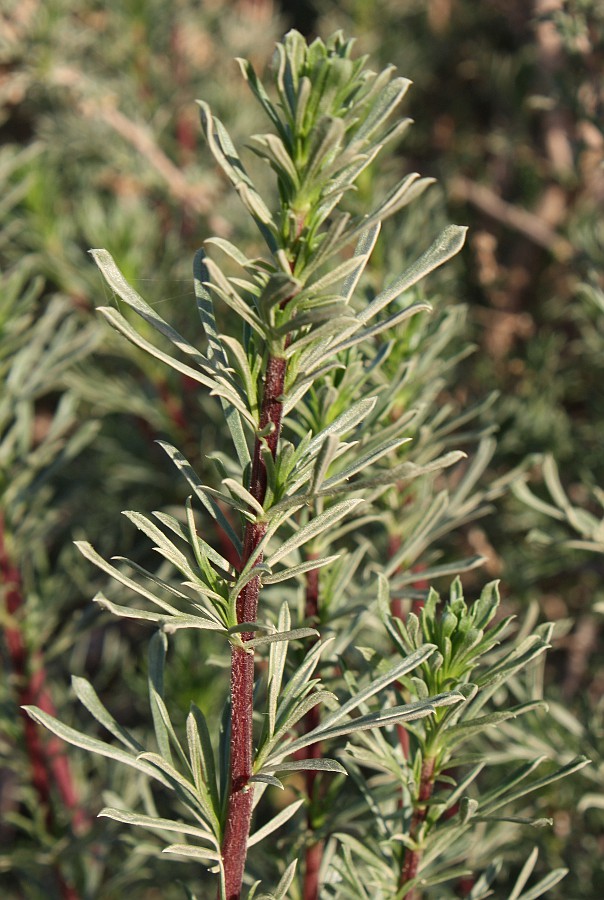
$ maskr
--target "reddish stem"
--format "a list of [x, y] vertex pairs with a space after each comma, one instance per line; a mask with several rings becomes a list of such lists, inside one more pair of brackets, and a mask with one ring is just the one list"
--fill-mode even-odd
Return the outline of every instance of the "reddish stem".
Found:
[[[3, 520], [0, 515], [0, 582], [4, 588], [5, 603], [10, 623], [4, 628], [4, 636], [12, 671], [15, 678], [18, 706], [35, 705], [52, 716], [56, 716], [56, 710], [46, 685], [46, 673], [41, 661], [41, 653], [29, 654], [19, 623], [19, 614], [23, 612], [24, 602], [20, 570], [10, 561], [5, 545]], [[22, 710], [24, 742], [32, 773], [32, 782], [43, 810], [47, 828], [52, 829], [54, 819], [52, 802], [51, 785], [55, 785], [64, 807], [70, 811], [74, 830], [81, 831], [89, 824], [87, 817], [79, 807], [69, 763], [62, 743], [54, 736], [43, 742], [37, 724]], [[57, 869], [56, 874], [63, 900], [77, 900], [77, 894]]]
[[[305, 855], [305, 867], [303, 891], [303, 900], [318, 900], [319, 894], [319, 871], [323, 856], [324, 841], [316, 841], [307, 847]], [[314, 569], [307, 572], [306, 583], [305, 616], [310, 625], [315, 625], [319, 618], [319, 569]], [[308, 802], [307, 824], [310, 834], [314, 829], [312, 809], [317, 771], [310, 770], [305, 773], [306, 791]], [[318, 726], [320, 722], [320, 715], [319, 708], [315, 706], [303, 718], [302, 733], [308, 733]], [[316, 742], [296, 754], [297, 759], [316, 759], [321, 757], [322, 751], [320, 742]], [[317, 554], [309, 554], [309, 558], [316, 558]]]
[[[231, 659], [231, 691], [230, 782], [226, 821], [221, 850], [224, 867], [227, 900], [239, 900], [245, 864], [253, 801], [253, 786], [249, 783], [252, 776], [253, 754], [252, 717], [253, 713], [254, 653], [239, 647], [233, 647]], [[259, 430], [274, 426], [265, 439], [271, 454], [275, 457], [281, 429], [282, 403], [286, 369], [286, 359], [278, 357], [270, 357], [267, 364]], [[260, 583], [259, 578], [253, 578], [242, 590], [237, 599], [237, 623], [256, 621]], [[256, 438], [249, 489], [253, 497], [262, 505], [266, 495], [267, 475], [262, 453], [262, 441]], [[241, 564], [242, 568], [253, 559], [255, 566], [262, 561], [262, 554], [256, 551], [266, 532], [266, 523], [250, 523], [246, 526]], [[240, 635], [244, 643], [253, 637], [253, 633], [245, 632]]]
[[[428, 758], [423, 761], [420, 777], [420, 783], [417, 798], [409, 832], [409, 836], [415, 843], [418, 839], [420, 829], [426, 819], [429, 802], [434, 788], [435, 758]], [[402, 887], [417, 876], [418, 871], [422, 856], [422, 849], [406, 849], [402, 866], [399, 886]], [[415, 888], [406, 895], [406, 900], [419, 900], [420, 896], [419, 891]]]

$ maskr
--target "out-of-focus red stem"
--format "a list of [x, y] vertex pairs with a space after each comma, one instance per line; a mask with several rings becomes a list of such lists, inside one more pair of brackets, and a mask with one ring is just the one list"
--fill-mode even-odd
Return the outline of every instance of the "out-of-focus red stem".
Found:
[[[19, 620], [24, 607], [21, 575], [19, 569], [10, 560], [5, 543], [4, 521], [0, 515], [0, 567], [1, 583], [4, 589], [4, 601], [9, 621], [4, 630], [4, 638], [15, 682], [18, 706], [35, 705], [52, 716], [56, 716], [56, 710], [46, 684], [46, 674], [39, 651], [30, 655], [24, 639]], [[63, 746], [57, 737], [52, 736], [43, 742], [39, 727], [27, 714], [22, 713], [25, 746], [31, 768], [33, 785], [43, 809], [47, 827], [52, 828], [54, 818], [51, 791], [51, 784], [55, 786], [65, 808], [70, 812], [74, 831], [83, 831], [89, 824], [89, 820], [79, 806], [69, 763]], [[77, 900], [77, 894], [58, 870], [56, 874], [64, 900]]]

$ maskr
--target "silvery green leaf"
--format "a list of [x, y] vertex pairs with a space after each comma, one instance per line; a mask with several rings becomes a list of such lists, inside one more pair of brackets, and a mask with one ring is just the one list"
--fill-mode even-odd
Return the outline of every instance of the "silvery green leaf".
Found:
[[518, 900], [537, 900], [537, 898], [543, 897], [548, 891], [565, 878], [569, 870], [565, 868], [558, 868], [549, 873], [535, 885], [518, 897]]
[[190, 463], [176, 448], [164, 441], [157, 442], [186, 479], [191, 487], [206, 509], [224, 530], [237, 553], [241, 556], [242, 549], [240, 539], [235, 533], [231, 525], [216, 502], [209, 494], [206, 486], [202, 484]]
[[347, 278], [343, 286], [342, 293], [343, 298], [347, 301], [351, 299], [375, 246], [381, 227], [381, 223], [377, 222], [362, 232], [358, 240], [353, 256], [357, 263], [356, 267]]
[[208, 276], [208, 280], [202, 283], [202, 287], [215, 294], [237, 313], [246, 322], [250, 325], [255, 332], [263, 337], [265, 336], [265, 329], [264, 325], [254, 310], [243, 298], [235, 288], [236, 283], [243, 284], [246, 290], [254, 290], [257, 295], [258, 290], [254, 284], [240, 279], [226, 277], [220, 267], [209, 257], [205, 257], [204, 263]]
[[519, 874], [513, 889], [509, 896], [509, 900], [518, 900], [522, 890], [526, 884], [535, 866], [538, 856], [538, 848], [534, 847], [531, 853], [524, 864]]
[[371, 850], [369, 846], [354, 836], [345, 832], [336, 834], [338, 841], [347, 846], [366, 863], [371, 867], [379, 871], [383, 865], [383, 859]]
[[172, 368], [213, 390], [215, 386], [214, 380], [208, 377], [201, 372], [172, 357], [160, 350], [140, 335], [117, 310], [111, 307], [98, 307], [97, 311], [107, 320], [112, 327], [128, 339], [132, 343]]
[[178, 589], [172, 584], [143, 568], [133, 561], [125, 557], [117, 556], [113, 560], [125, 563], [129, 569], [151, 582], [163, 591], [165, 591], [175, 597], [187, 603], [191, 602], [191, 597]]
[[[463, 695], [453, 692], [449, 692], [431, 697], [426, 701], [415, 701], [411, 703], [389, 708], [355, 718], [342, 725], [318, 726], [314, 731], [309, 733], [313, 737], [311, 741], [307, 740], [308, 734], [304, 739], [303, 747], [319, 739], [327, 740], [361, 731], [396, 723], [407, 721], [412, 721], [432, 715], [437, 707], [450, 705], [462, 701]], [[299, 739], [291, 745], [296, 750], [300, 749]]]
[[283, 569], [275, 573], [263, 576], [262, 581], [264, 585], [276, 584], [289, 579], [319, 568], [329, 565], [339, 558], [339, 554], [329, 556], [316, 559], [311, 559], [292, 567]]
[[200, 107], [202, 127], [209, 146], [215, 158], [233, 185], [244, 205], [256, 223], [269, 248], [273, 253], [277, 248], [275, 237], [276, 227], [271, 214], [246, 172], [228, 133], [220, 121], [213, 116], [207, 103], [203, 101], [197, 101]]
[[[405, 309], [396, 312], [386, 319], [380, 321], [371, 326], [360, 331], [356, 331], [353, 335], [338, 342], [333, 344], [330, 348], [330, 354], [340, 353], [363, 342], [368, 341], [387, 330], [396, 328], [409, 318], [421, 312], [432, 312], [432, 308], [429, 303], [422, 301], [413, 304]], [[346, 327], [344, 334], [348, 333], [352, 330]], [[357, 324], [359, 321], [361, 315], [357, 314]]]
[[494, 882], [502, 868], [502, 859], [497, 857], [477, 879], [468, 895], [467, 900], [486, 900], [486, 898], [493, 895], [493, 891], [490, 890], [490, 886]]
[[336, 435], [341, 436], [351, 431], [367, 418], [373, 410], [377, 402], [377, 397], [359, 399], [346, 410], [335, 418], [331, 423], [319, 432], [311, 441], [308, 447], [306, 458], [311, 457], [317, 452], [326, 438], [331, 435]]
[[301, 189], [311, 184], [323, 167], [327, 156], [333, 154], [341, 145], [344, 138], [346, 126], [342, 119], [325, 116], [321, 118], [313, 130], [310, 147], [304, 169], [304, 175], [301, 182]]
[[148, 684], [149, 698], [157, 743], [161, 756], [172, 763], [171, 747], [175, 749], [181, 764], [190, 771], [189, 763], [174, 730], [167, 707], [163, 698], [163, 680], [165, 661], [165, 655], [167, 651], [167, 639], [163, 631], [158, 630], [152, 637], [149, 643], [148, 660]]
[[[236, 245], [222, 237], [213, 236], [204, 240], [204, 244], [218, 247], [224, 253], [228, 256], [242, 268], [247, 270], [253, 264], [253, 260], [249, 259]], [[201, 262], [205, 259], [205, 255], [204, 251], [200, 249], [195, 256], [200, 255]], [[200, 273], [203, 273], [203, 268], [200, 268]], [[201, 280], [208, 280], [205, 276]]]
[[247, 82], [277, 131], [284, 136], [284, 131], [283, 124], [259, 78], [257, 76], [252, 65], [248, 60], [241, 58], [236, 58], [244, 78]]
[[[247, 505], [256, 514], [261, 517], [265, 514], [262, 506], [250, 492], [242, 485], [234, 479], [230, 478], [225, 478], [222, 482], [227, 489], [237, 498]], [[239, 506], [234, 508], [240, 508]]]
[[347, 480], [364, 469], [372, 465], [380, 459], [411, 440], [409, 437], [397, 437], [371, 450], [325, 481], [321, 485], [324, 490], [328, 490], [332, 486]]
[[560, 509], [544, 501], [533, 494], [524, 481], [518, 480], [512, 486], [512, 490], [516, 497], [528, 506], [552, 518], [562, 521], [564, 516]]
[[[279, 744], [285, 734], [292, 732], [295, 725], [306, 716], [309, 711], [319, 704], [333, 705], [337, 703], [337, 696], [330, 691], [315, 689], [296, 699], [295, 702], [282, 703], [278, 709], [275, 734], [267, 748], [263, 748], [262, 755], [267, 755], [269, 749]], [[272, 770], [272, 766], [263, 765], [262, 770], [268, 769]]]
[[353, 276], [357, 276], [357, 272], [362, 266], [358, 257], [354, 256], [336, 266], [330, 269], [327, 273], [316, 279], [311, 278], [304, 288], [303, 293], [317, 294], [323, 291], [327, 288], [342, 281], [346, 284], [348, 280]]
[[74, 691], [78, 699], [98, 722], [102, 725], [115, 737], [133, 752], [137, 754], [144, 750], [143, 746], [116, 721], [101, 702], [93, 687], [86, 679], [76, 676], [72, 676], [71, 681]]
[[420, 665], [431, 656], [436, 648], [435, 644], [425, 644], [413, 653], [396, 663], [390, 670], [380, 677], [373, 679], [371, 683], [352, 697], [337, 710], [324, 717], [320, 727], [325, 728], [336, 724], [361, 705], [365, 703], [372, 697]]
[[458, 253], [465, 241], [466, 227], [450, 225], [446, 228], [428, 250], [397, 279], [387, 288], [378, 295], [365, 309], [360, 311], [357, 317], [362, 324], [366, 323], [391, 302], [435, 269], [439, 267]]
[[[420, 465], [410, 462], [404, 462], [390, 469], [365, 478], [359, 479], [355, 486], [358, 490], [383, 485], [388, 485], [398, 481], [410, 481], [424, 475], [453, 465], [465, 457], [465, 453], [461, 451], [451, 451], [443, 456], [424, 465]], [[327, 489], [318, 491], [318, 496], [324, 495], [335, 495], [350, 490], [349, 486], [336, 486]]]
[[347, 316], [338, 316], [334, 319], [329, 319], [306, 332], [303, 331], [296, 335], [285, 350], [284, 355], [287, 360], [297, 355], [296, 364], [298, 370], [308, 373], [309, 369], [305, 361], [306, 347], [314, 348], [325, 344], [329, 345], [331, 338], [335, 335], [339, 335], [354, 317], [354, 313], [348, 308]]
[[340, 445], [338, 436], [331, 434], [326, 439], [320, 447], [312, 473], [312, 475], [308, 490], [311, 495], [314, 494], [324, 481], [329, 467], [337, 456], [337, 452]]
[[306, 801], [302, 799], [293, 802], [282, 810], [265, 825], [251, 835], [248, 841], [248, 847], [253, 846], [267, 837], [279, 828], [292, 817]]
[[157, 753], [146, 751], [138, 755], [137, 759], [146, 761], [162, 773], [179, 796], [183, 803], [199, 811], [207, 816], [207, 810], [202, 798], [196, 790], [195, 786], [172, 765], [170, 761], [166, 759]]
[[421, 178], [418, 173], [411, 173], [404, 178], [399, 184], [394, 187], [384, 200], [382, 200], [377, 208], [369, 214], [369, 218], [381, 220], [396, 213], [419, 197], [429, 185], [435, 183], [435, 178], [427, 177]]
[[289, 773], [297, 771], [321, 771], [332, 772], [346, 775], [347, 771], [340, 763], [333, 759], [327, 758], [313, 759], [315, 758], [277, 763], [273, 765], [268, 764], [262, 771], [266, 771], [274, 773]]
[[280, 560], [309, 541], [317, 537], [365, 501], [361, 499], [352, 499], [339, 502], [324, 512], [316, 516], [303, 526], [280, 546], [267, 560], [267, 564], [272, 568]]
[[173, 854], [187, 857], [203, 863], [213, 860], [219, 861], [222, 865], [222, 859], [220, 851], [216, 851], [187, 844], [174, 844], [164, 848], [163, 853]]
[[75, 541], [75, 545], [82, 554], [90, 561], [113, 578], [162, 609], [170, 615], [180, 615], [179, 610], [172, 606], [125, 575], [101, 557], [88, 542], [80, 541]]
[[[268, 688], [267, 692], [268, 718], [268, 734], [271, 738], [275, 729], [278, 701], [280, 695], [282, 682], [287, 656], [287, 643], [277, 643], [271, 645], [269, 654], [268, 669]], [[291, 617], [287, 603], [283, 603], [280, 609], [277, 625], [277, 630], [283, 632], [290, 630], [291, 624]]]
[[97, 602], [101, 606], [119, 617], [137, 619], [155, 624], [163, 628], [168, 634], [182, 629], [193, 628], [204, 630], [213, 630], [225, 633], [224, 625], [216, 619], [210, 618], [208, 613], [196, 616], [175, 611], [174, 615], [155, 613], [144, 610], [118, 605], [109, 600], [100, 593], [93, 598], [93, 602]]
[[[505, 805], [512, 804], [528, 794], [541, 789], [589, 765], [591, 761], [585, 757], [579, 756], [567, 764], [558, 768], [552, 773], [514, 790], [510, 790], [510, 782], [506, 779], [506, 789], [500, 797], [489, 802], [483, 794], [480, 811], [482, 816], [490, 816], [498, 809]], [[536, 760], [537, 764], [543, 760]], [[517, 774], [515, 781], [519, 780]], [[517, 772], [523, 771], [525, 767]]]
[[274, 900], [285, 900], [288, 891], [293, 881], [297, 865], [297, 860], [294, 860], [289, 864], [280, 880], [274, 893]]
[[[226, 559], [209, 544], [200, 537], [196, 530], [194, 518], [190, 518], [193, 514], [190, 495], [186, 502], [188, 531], [186, 530], [178, 519], [167, 513], [154, 510], [153, 515], [165, 526], [192, 546], [195, 552], [195, 543], [199, 544], [205, 556], [213, 563], [221, 577], [227, 580], [233, 575], [233, 568]], [[197, 541], [191, 540], [194, 535]]]
[[256, 154], [269, 162], [278, 175], [289, 180], [292, 191], [299, 188], [299, 174], [281, 139], [271, 133], [251, 135], [247, 146]]
[[31, 718], [68, 743], [92, 753], [97, 754], [124, 764], [135, 769], [169, 787], [171, 782], [153, 766], [146, 762], [141, 758], [97, 739], [87, 736], [68, 726], [34, 706], [22, 706]]
[[135, 511], [126, 510], [122, 512], [137, 528], [157, 543], [159, 550], [174, 564], [177, 569], [191, 577], [194, 574], [186, 557], [165, 535], [156, 525], [143, 515]]
[[[299, 349], [314, 340], [321, 340], [326, 334], [337, 333], [333, 323], [337, 323], [339, 330], [346, 328], [350, 322], [354, 320], [354, 313], [338, 300], [336, 302], [308, 307], [274, 330], [274, 334], [282, 336], [290, 333], [294, 335], [293, 341], [295, 347]], [[311, 330], [305, 334], [304, 329], [312, 325]]]
[[287, 704], [309, 689], [308, 686], [320, 658], [327, 648], [333, 644], [334, 636], [315, 643], [307, 653], [302, 662], [293, 673], [281, 693], [280, 704]]
[[222, 335], [221, 340], [226, 347], [232, 358], [238, 374], [244, 387], [251, 411], [258, 406], [256, 379], [251, 371], [247, 354], [240, 342], [230, 336]]
[[[194, 258], [194, 285], [197, 304], [201, 320], [208, 339], [210, 357], [218, 359], [222, 368], [226, 371], [228, 367], [227, 360], [223, 347], [223, 340], [218, 333], [211, 295], [204, 284], [210, 276], [205, 261], [205, 255], [203, 250], [198, 250]], [[240, 464], [244, 468], [250, 461], [250, 456], [239, 411], [222, 396], [221, 402], [226, 420]], [[251, 398], [255, 395], [246, 390], [246, 395]]]
[[279, 788], [279, 789], [284, 791], [285, 787], [279, 779], [272, 775], [265, 773], [259, 773], [254, 775], [250, 779], [250, 783], [258, 783]]
[[448, 793], [445, 803], [445, 809], [452, 809], [460, 800], [470, 786], [478, 776], [485, 766], [482, 762], [475, 766], [458, 782], [456, 787]]
[[183, 822], [157, 817], [153, 817], [135, 813], [127, 810], [105, 807], [98, 813], [98, 817], [106, 817], [125, 824], [137, 826], [151, 830], [170, 831], [192, 836], [209, 842], [218, 849], [216, 836], [206, 829]]
[[276, 632], [269, 634], [265, 634], [258, 638], [251, 639], [245, 643], [245, 647], [257, 647], [266, 644], [271, 644], [277, 642], [289, 642], [295, 640], [299, 640], [306, 637], [315, 637], [319, 635], [316, 629], [303, 627], [283, 632]]
[[[199, 747], [199, 757], [198, 761], [201, 766], [201, 773], [204, 787], [208, 793], [210, 806], [216, 815], [219, 815], [220, 805], [214, 754], [207, 722], [202, 712], [195, 704], [191, 704], [191, 710], [187, 718], [187, 734], [190, 747], [194, 745]], [[193, 755], [190, 759], [193, 763]]]
[[398, 105], [406, 93], [411, 83], [410, 78], [398, 77], [387, 82], [369, 107], [369, 113], [355, 135], [355, 140], [368, 140]]
[[206, 358], [159, 315], [156, 310], [149, 306], [131, 286], [126, 280], [111, 255], [105, 249], [94, 249], [89, 251], [112, 290], [131, 308], [135, 310], [141, 317], [167, 338], [180, 350], [190, 356], [201, 366], [207, 363]]

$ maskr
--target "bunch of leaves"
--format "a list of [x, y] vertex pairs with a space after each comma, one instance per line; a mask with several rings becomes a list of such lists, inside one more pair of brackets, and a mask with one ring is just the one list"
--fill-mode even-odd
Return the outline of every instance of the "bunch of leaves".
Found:
[[[460, 580], [453, 581], [448, 602], [443, 603], [433, 590], [418, 615], [410, 611], [405, 620], [392, 616], [387, 583], [382, 577], [377, 610], [399, 654], [406, 657], [428, 642], [435, 650], [418, 667], [397, 681], [397, 697], [414, 700], [454, 687], [465, 699], [456, 705], [438, 710], [430, 719], [366, 735], [354, 736], [347, 748], [360, 797], [355, 805], [336, 816], [345, 825], [337, 837], [345, 851], [342, 858], [332, 860], [335, 871], [325, 876], [335, 897], [369, 896], [367, 885], [379, 897], [454, 896], [463, 882], [464, 896], [475, 898], [489, 896], [511, 845], [518, 840], [517, 829], [547, 824], [543, 817], [527, 818], [527, 796], [585, 766], [587, 760], [580, 756], [558, 765], [551, 752], [535, 753], [531, 741], [532, 727], [515, 725], [519, 716], [531, 718], [546, 707], [541, 698], [529, 697], [513, 704], [513, 685], [525, 676], [548, 647], [552, 626], [540, 626], [531, 633], [510, 634], [511, 617], [494, 621], [499, 605], [497, 583], [488, 584], [474, 605], [466, 606]], [[522, 892], [537, 857], [532, 853], [513, 890], [513, 897], [540, 897], [567, 874], [564, 869], [554, 869], [526, 892]], [[490, 740], [506, 722], [514, 722], [514, 735], [504, 740]], [[371, 650], [367, 655], [379, 670], [385, 659]], [[549, 759], [545, 774], [535, 778], [536, 769]], [[468, 834], [473, 830], [479, 837], [469, 845]]]

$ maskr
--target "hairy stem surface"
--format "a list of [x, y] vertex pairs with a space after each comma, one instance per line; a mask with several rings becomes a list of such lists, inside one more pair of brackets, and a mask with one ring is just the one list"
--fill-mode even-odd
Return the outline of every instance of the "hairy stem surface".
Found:
[[[227, 900], [236, 900], [240, 897], [253, 807], [253, 787], [250, 783], [253, 767], [253, 737], [252, 733], [254, 672], [254, 653], [240, 647], [233, 647], [231, 659], [231, 760], [230, 783], [226, 822], [221, 851], [224, 865]], [[275, 458], [281, 429], [282, 401], [287, 361], [280, 357], [270, 357], [267, 364], [259, 429], [261, 431], [272, 425], [272, 429], [265, 440], [271, 453]], [[256, 621], [261, 580], [254, 578], [243, 589], [237, 599], [237, 623]], [[262, 455], [262, 441], [258, 437], [255, 443], [249, 492], [262, 505], [266, 496], [267, 474]], [[256, 551], [266, 532], [266, 523], [248, 523], [245, 530], [242, 569], [251, 559], [258, 565], [262, 560], [262, 554]], [[240, 635], [244, 643], [253, 637], [253, 633], [245, 632]]]
[[[426, 818], [429, 802], [433, 792], [435, 772], [435, 758], [428, 757], [423, 761], [420, 778], [418, 796], [409, 831], [410, 840], [417, 841], [420, 829]], [[422, 856], [421, 849], [413, 850], [406, 848], [401, 871], [400, 886], [402, 887], [417, 876], [418, 871]], [[415, 888], [406, 895], [406, 900], [420, 900], [420, 892]]]

